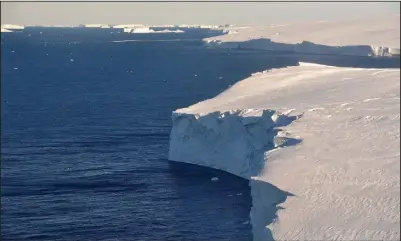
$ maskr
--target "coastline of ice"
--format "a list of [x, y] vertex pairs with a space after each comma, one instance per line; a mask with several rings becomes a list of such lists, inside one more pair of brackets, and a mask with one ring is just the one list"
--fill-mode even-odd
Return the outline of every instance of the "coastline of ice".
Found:
[[[220, 169], [250, 180], [252, 203], [250, 218], [254, 240], [400, 240], [400, 234], [400, 85], [400, 69], [387, 69], [336, 67], [301, 62], [299, 66], [260, 72], [237, 83], [215, 97], [175, 111], [172, 115], [173, 126], [170, 137], [169, 160], [184, 162]], [[384, 56], [399, 47], [399, 22], [387, 25], [385, 32], [379, 20], [372, 19], [364, 25], [356, 20], [349, 21], [345, 28], [353, 35], [348, 42], [350, 46], [360, 39], [363, 49], [350, 49], [353, 54], [365, 56], [369, 48], [382, 39], [383, 46], [392, 46], [389, 51], [370, 50], [376, 56]], [[319, 28], [307, 25], [300, 29], [305, 33], [298, 38], [319, 37], [325, 45], [337, 40], [337, 47], [347, 42], [333, 30], [345, 32], [340, 26], [325, 22], [333, 28], [322, 28], [319, 22]], [[210, 38], [221, 41], [221, 45], [238, 44], [244, 36], [240, 28], [236, 34]], [[260, 31], [252, 28], [242, 28], [249, 33]], [[315, 49], [311, 47], [308, 53], [315, 53]], [[275, 29], [289, 26], [274, 26]], [[331, 54], [344, 54], [340, 51]]]
[[[400, 44], [395, 37], [399, 31], [400, 27], [399, 23], [400, 19], [399, 15], [389, 16], [378, 19], [357, 19], [334, 22], [321, 22], [299, 23], [280, 25], [258, 26], [232, 26], [225, 29], [225, 35], [203, 39], [205, 44], [213, 47], [228, 48], [251, 50], [261, 50], [290, 53], [319, 54], [341, 55], [364, 56], [400, 56]], [[365, 34], [369, 33], [370, 37], [366, 39], [361, 32]]]

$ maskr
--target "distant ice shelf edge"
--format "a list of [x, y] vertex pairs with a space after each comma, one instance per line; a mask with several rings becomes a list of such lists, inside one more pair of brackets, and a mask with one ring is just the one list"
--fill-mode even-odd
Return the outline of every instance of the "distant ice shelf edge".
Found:
[[219, 40], [213, 40], [207, 39], [203, 40], [205, 45], [215, 47], [236, 49], [251, 50], [262, 50], [278, 52], [293, 53], [314, 54], [337, 55], [341, 55], [375, 57], [400, 57], [400, 48], [395, 48], [380, 46], [359, 45], [337, 46], [331, 46], [312, 43], [314, 42], [304, 41], [300, 43], [285, 43], [275, 42], [270, 39], [264, 38], [259, 39], [255, 39], [239, 42], [226, 42]]

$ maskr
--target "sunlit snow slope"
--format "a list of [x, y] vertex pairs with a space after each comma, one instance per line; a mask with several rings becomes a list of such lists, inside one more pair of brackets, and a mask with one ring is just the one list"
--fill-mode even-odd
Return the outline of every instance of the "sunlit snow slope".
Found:
[[[258, 74], [239, 82], [216, 97], [173, 112], [173, 128], [171, 133], [169, 159], [221, 169], [251, 180], [253, 206], [250, 214], [254, 240], [400, 240], [400, 69], [366, 69], [333, 67], [313, 64], [301, 63], [301, 65]], [[399, 39], [399, 33], [389, 32], [383, 35], [383, 39]], [[367, 41], [373, 30], [354, 33]], [[355, 32], [363, 30], [359, 24]], [[366, 29], [373, 27], [369, 24]]]

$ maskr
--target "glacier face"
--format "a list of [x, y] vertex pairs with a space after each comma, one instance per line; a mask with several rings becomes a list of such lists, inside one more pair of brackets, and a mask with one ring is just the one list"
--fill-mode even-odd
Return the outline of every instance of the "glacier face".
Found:
[[300, 43], [284, 43], [272, 41], [272, 39], [266, 38], [261, 38], [259, 39], [253, 39], [241, 42], [224, 42], [220, 40], [215, 40], [205, 39], [204, 43], [209, 46], [215, 47], [235, 49], [252, 50], [260, 50], [277, 52], [290, 53], [312, 54], [356, 56], [370, 56], [383, 57], [400, 56], [400, 49], [380, 46], [360, 45], [333, 46], [318, 44], [308, 41], [303, 41]]
[[286, 136], [279, 128], [289, 124], [301, 116], [293, 116], [273, 110], [264, 109], [246, 109], [244, 110], [234, 110], [223, 112], [217, 111], [203, 115], [199, 114], [189, 114], [177, 112], [173, 112], [172, 116], [173, 126], [170, 138], [169, 160], [177, 161], [206, 166], [226, 171], [249, 180], [251, 188], [252, 204], [250, 215], [254, 240], [272, 240], [273, 236], [267, 226], [275, 221], [278, 208], [277, 204], [284, 202], [291, 194], [283, 191], [273, 185], [258, 179], [257, 177], [268, 162], [266, 155], [268, 151], [297, 143], [301, 141]]
[[[335, 239], [354, 240], [399, 240], [400, 233], [399, 224], [399, 168], [399, 69], [370, 69], [335, 67], [300, 62], [299, 66], [273, 70], [253, 76], [237, 83], [216, 97], [173, 112], [172, 119], [174, 124], [171, 132], [169, 158], [171, 160], [207, 166], [223, 170], [250, 180], [252, 203], [250, 218], [254, 240], [331, 240]], [[303, 113], [302, 117], [289, 114]]]
[[[250, 180], [252, 202], [250, 218], [254, 241], [279, 240], [400, 240], [400, 205], [399, 120], [400, 82], [399, 69], [387, 69], [336, 67], [316, 64], [301, 63], [297, 66], [261, 72], [237, 83], [215, 97], [175, 111], [172, 116], [173, 126], [170, 138], [169, 159], [220, 169]], [[387, 19], [372, 19], [367, 22], [356, 20], [346, 22], [290, 25], [277, 27], [233, 28], [239, 32], [210, 38], [203, 40], [207, 45], [226, 48], [236, 48], [319, 54], [373, 56], [399, 56], [399, 16]], [[303, 116], [289, 116], [292, 112], [303, 113]]]
[[265, 164], [264, 154], [269, 150], [288, 144], [286, 137], [280, 137], [280, 130], [277, 128], [287, 125], [297, 118], [297, 116], [288, 116], [284, 114], [273, 110], [251, 109], [244, 110], [234, 110], [223, 112], [218, 111], [204, 115], [173, 112], [172, 118], [173, 124], [170, 139], [169, 159], [171, 160], [190, 163], [207, 166], [226, 171], [241, 177], [249, 179], [253, 176], [257, 176], [263, 168]]
[[316, 22], [291, 23], [282, 25], [246, 26], [230, 26], [224, 29], [225, 35], [211, 37], [204, 40], [205, 44], [215, 47], [224, 48], [235, 48], [255, 50], [261, 50], [309, 54], [326, 54], [360, 56], [400, 56], [400, 50], [399, 36], [400, 26], [400, 14], [370, 18], [357, 18], [340, 21], [326, 22], [322, 21]]

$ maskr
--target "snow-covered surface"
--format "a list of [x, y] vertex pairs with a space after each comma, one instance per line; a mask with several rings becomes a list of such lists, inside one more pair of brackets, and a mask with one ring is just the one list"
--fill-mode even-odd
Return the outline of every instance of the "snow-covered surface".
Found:
[[[237, 83], [216, 97], [175, 111], [172, 116], [173, 124], [170, 139], [169, 159], [221, 169], [250, 180], [252, 201], [250, 217], [255, 241], [273, 240], [400, 240], [400, 69], [370, 69], [335, 67], [305, 63], [298, 66], [261, 72]], [[364, 26], [360, 23], [344, 26], [345, 30], [335, 30], [351, 33], [365, 44], [374, 44], [392, 46], [399, 44], [399, 23], [388, 24], [379, 35], [383, 38], [383, 43], [371, 28], [375, 29], [373, 20]], [[308, 32], [303, 27], [303, 34], [298, 31], [300, 39], [307, 35], [319, 37], [318, 33]], [[320, 36], [321, 41], [332, 41], [329, 36]], [[355, 39], [350, 38], [351, 45]]]
[[3, 29], [14, 30], [20, 30], [26, 28], [22, 25], [8, 24], [5, 24], [1, 25], [2, 30]]
[[[169, 159], [217, 168], [253, 180], [251, 184], [253, 200], [251, 219], [255, 241], [268, 239], [270, 230], [276, 240], [315, 240], [336, 239], [371, 240], [376, 239], [395, 240], [400, 238], [400, 164], [399, 160], [400, 136], [400, 70], [342, 68], [310, 65], [277, 70], [258, 76], [251, 77], [238, 83], [217, 97], [177, 111], [173, 116], [174, 126], [171, 135]], [[284, 201], [280, 189], [295, 195], [279, 206], [283, 208], [277, 212], [279, 222], [274, 222], [269, 213], [276, 208], [274, 204]]]
[[[297, 52], [302, 53], [356, 55], [365, 56], [377, 56], [400, 55], [400, 49], [399, 35], [400, 29], [400, 15], [386, 16], [380, 18], [358, 19], [334, 22], [322, 22], [302, 23], [284, 24], [280, 25], [274, 24], [267, 26], [232, 26], [225, 29], [228, 34], [220, 36], [208, 38], [203, 41], [209, 45], [227, 48], [255, 49], [276, 51]], [[365, 35], [369, 35], [368, 39]]]

